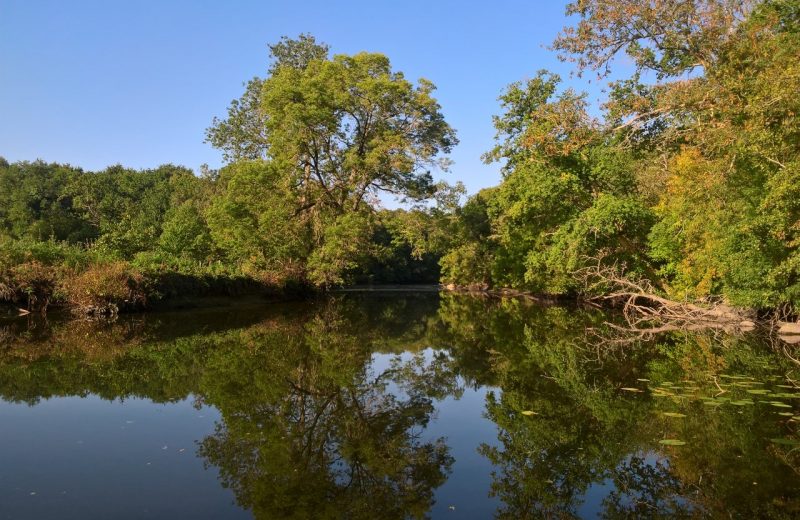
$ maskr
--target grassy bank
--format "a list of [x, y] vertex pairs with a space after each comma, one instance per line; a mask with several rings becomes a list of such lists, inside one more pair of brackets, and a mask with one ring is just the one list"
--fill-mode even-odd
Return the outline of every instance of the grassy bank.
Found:
[[93, 315], [109, 315], [121, 312], [139, 311], [192, 298], [218, 296], [228, 297], [259, 294], [277, 298], [294, 297], [309, 290], [305, 285], [290, 279], [266, 276], [258, 273], [250, 273], [231, 265], [190, 261], [165, 254], [142, 253], [127, 261], [104, 249], [51, 241], [46, 242], [5, 240], [0, 243], [0, 302], [26, 312], [44, 312], [53, 307], [67, 308], [78, 314]]

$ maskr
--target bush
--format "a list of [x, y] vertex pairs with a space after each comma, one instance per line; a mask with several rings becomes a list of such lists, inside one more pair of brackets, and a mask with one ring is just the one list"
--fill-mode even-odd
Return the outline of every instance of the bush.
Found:
[[50, 266], [35, 260], [8, 267], [0, 275], [0, 300], [18, 304], [23, 303], [26, 309], [30, 311], [45, 311], [51, 302], [58, 297], [57, 288], [60, 275], [58, 267]]
[[114, 314], [120, 310], [130, 310], [143, 307], [146, 302], [146, 294], [144, 290], [144, 277], [126, 262], [117, 261], [112, 263], [98, 264], [93, 264], [86, 269], [66, 277], [62, 282], [67, 302], [73, 305], [78, 309], [89, 314]]

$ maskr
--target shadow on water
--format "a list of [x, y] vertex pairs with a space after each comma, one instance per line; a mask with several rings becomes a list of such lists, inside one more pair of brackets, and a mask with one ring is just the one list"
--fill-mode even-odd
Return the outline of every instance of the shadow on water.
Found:
[[[189, 403], [197, 410], [213, 410], [218, 414], [207, 431], [181, 424], [196, 441], [194, 453], [241, 509], [258, 518], [394, 518], [456, 515], [509, 518], [796, 517], [800, 512], [800, 390], [794, 386], [794, 367], [756, 338], [676, 333], [650, 341], [614, 346], [601, 342], [603, 325], [609, 317], [596, 310], [534, 306], [515, 299], [485, 300], [457, 294], [348, 292], [300, 303], [233, 307], [127, 317], [104, 324], [32, 318], [0, 322], [0, 411], [30, 405], [30, 413], [78, 395], [110, 400], [122, 407]], [[29, 496], [15, 491], [15, 476], [31, 470], [7, 465], [0, 481], [0, 501], [19, 517], [33, 511]], [[20, 420], [5, 427], [35, 449], [45, 450], [42, 432]], [[169, 496], [153, 493], [131, 497], [154, 512], [177, 511]], [[447, 423], [450, 410], [474, 398], [476, 403], [457, 422]], [[174, 485], [190, 488], [200, 469], [187, 467]], [[475, 453], [484, 464], [464, 464], [454, 453]], [[487, 482], [479, 492], [457, 487], [466, 482]], [[119, 455], [122, 465], [134, 458], [122, 446]], [[84, 421], [102, 421], [103, 413], [83, 417]], [[69, 454], [52, 453], [53, 465]], [[2, 445], [1, 458], [16, 448]], [[46, 467], [28, 478], [43, 478]]]

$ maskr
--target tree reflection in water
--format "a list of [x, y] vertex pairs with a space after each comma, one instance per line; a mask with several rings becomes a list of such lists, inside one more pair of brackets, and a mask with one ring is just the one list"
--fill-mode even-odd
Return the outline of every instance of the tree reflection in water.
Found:
[[216, 392], [213, 403], [223, 412], [224, 419], [215, 433], [201, 442], [200, 453], [211, 464], [220, 468], [222, 482], [233, 489], [240, 503], [264, 518], [374, 518], [377, 512], [385, 518], [423, 517], [433, 504], [433, 491], [444, 482], [453, 461], [444, 439], [424, 440], [423, 432], [434, 412], [433, 398], [456, 390], [442, 373], [448, 369], [442, 354], [428, 360], [419, 352], [406, 360], [396, 357], [388, 368], [374, 370], [370, 363], [373, 352], [370, 342], [382, 339], [379, 333], [357, 335], [339, 300], [333, 300], [301, 327], [301, 333], [276, 333], [274, 328], [250, 331], [245, 344], [253, 360], [247, 363], [249, 370], [239, 370], [229, 375], [248, 382], [249, 391]]
[[[492, 463], [492, 483], [485, 496], [463, 496], [465, 503], [479, 504], [491, 495], [498, 499], [497, 518], [565, 518], [600, 515], [609, 518], [673, 517], [794, 517], [800, 510], [797, 402], [784, 376], [795, 368], [755, 339], [676, 334], [618, 349], [602, 349], [586, 328], [602, 328], [607, 314], [562, 307], [536, 307], [517, 300], [483, 300], [460, 295], [409, 294], [342, 294], [304, 303], [275, 305], [257, 309], [139, 317], [110, 324], [17, 322], [4, 328], [5, 347], [0, 353], [0, 394], [6, 400], [32, 403], [47, 397], [94, 394], [110, 399], [138, 396], [165, 403], [190, 398], [220, 410], [215, 432], [199, 441], [198, 453], [209, 468], [218, 468], [221, 483], [234, 491], [237, 502], [260, 518], [398, 518], [427, 516], [435, 503], [436, 491], [457, 470], [451, 452], [452, 442], [468, 442]], [[427, 427], [447, 401], [480, 388], [488, 388], [484, 409], [475, 411], [476, 420], [491, 420], [497, 432], [495, 439], [473, 435], [459, 441], [432, 437]], [[688, 443], [678, 447], [662, 446], [660, 440], [678, 438]], [[461, 424], [438, 424], [440, 431], [457, 432]], [[730, 406], [736, 400], [750, 399], [754, 404]]]

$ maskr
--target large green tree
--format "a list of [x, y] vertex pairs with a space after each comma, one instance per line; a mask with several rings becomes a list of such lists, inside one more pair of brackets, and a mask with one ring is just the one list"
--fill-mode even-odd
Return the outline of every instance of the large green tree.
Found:
[[558, 294], [575, 292], [580, 285], [577, 273], [601, 256], [606, 262], [624, 263], [643, 272], [648, 264], [643, 255], [651, 214], [636, 196], [637, 191], [633, 169], [633, 154], [621, 147], [603, 131], [601, 123], [589, 115], [585, 97], [569, 89], [559, 90], [559, 76], [542, 71], [526, 83], [513, 83], [500, 98], [504, 113], [494, 118], [498, 144], [483, 157], [488, 161], [501, 161], [504, 179], [500, 186], [473, 199], [461, 213], [463, 223], [461, 235], [466, 241], [443, 259], [446, 280], [458, 283], [489, 283]]
[[[276, 259], [291, 258], [293, 265], [299, 265], [312, 282], [324, 285], [343, 282], [343, 273], [356, 268], [369, 253], [369, 241], [375, 229], [374, 209], [382, 196], [388, 195], [417, 202], [434, 196], [437, 190], [430, 170], [448, 167], [445, 155], [457, 141], [453, 129], [447, 124], [433, 95], [434, 84], [421, 78], [416, 86], [393, 68], [385, 55], [368, 53], [328, 57], [328, 47], [303, 34], [296, 40], [286, 38], [270, 48], [273, 60], [267, 76], [251, 81], [242, 99], [233, 102], [227, 120], [216, 120], [208, 132], [210, 142], [223, 150], [232, 164], [218, 201], [214, 203], [213, 220], [220, 224], [214, 235], [224, 242], [224, 249], [252, 258], [256, 249], [264, 266]], [[249, 175], [240, 168], [264, 171], [261, 187], [251, 176], [242, 181], [250, 187], [236, 195], [225, 191]], [[261, 165], [237, 166], [237, 160], [261, 158]], [[255, 221], [262, 221], [261, 232], [251, 232]]]
[[[266, 131], [266, 116], [261, 107], [261, 95], [264, 79], [256, 76], [246, 83], [245, 91], [241, 97], [232, 101], [228, 109], [226, 119], [215, 118], [206, 132], [206, 141], [223, 151], [224, 158], [228, 161], [262, 159], [267, 157], [268, 145]], [[282, 68], [291, 68], [304, 69], [311, 60], [321, 60], [327, 57], [329, 49], [327, 45], [316, 42], [313, 36], [302, 33], [296, 40], [283, 37], [278, 43], [269, 46], [273, 60], [269, 70], [270, 75]]]

